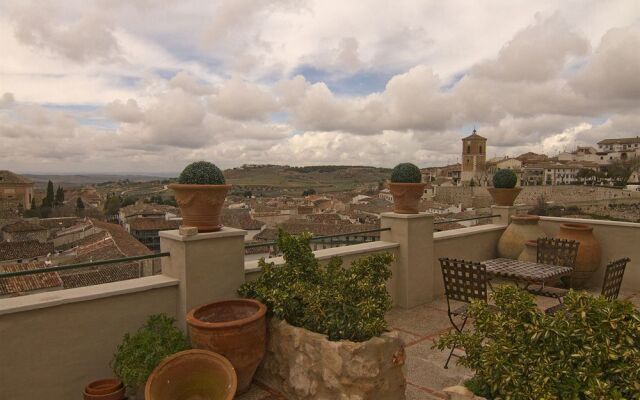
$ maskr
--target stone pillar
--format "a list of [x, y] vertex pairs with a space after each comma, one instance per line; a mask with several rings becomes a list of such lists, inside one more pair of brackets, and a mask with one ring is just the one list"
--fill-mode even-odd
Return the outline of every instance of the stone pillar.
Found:
[[491, 214], [500, 216], [496, 222], [497, 224], [502, 225], [509, 225], [511, 217], [512, 216], [517, 214], [517, 206], [501, 206], [491, 205]]
[[391, 230], [381, 232], [381, 240], [400, 244], [396, 261], [397, 272], [395, 276], [397, 304], [393, 304], [402, 308], [411, 308], [431, 301], [434, 297], [434, 249], [433, 234], [434, 230], [433, 215], [424, 213], [416, 214], [400, 214], [391, 212], [381, 214], [381, 228], [391, 228]]
[[170, 252], [170, 257], [162, 257], [162, 274], [180, 279], [177, 317], [179, 327], [186, 329], [185, 319], [187, 311], [199, 305], [222, 299], [237, 297], [237, 289], [245, 282], [244, 265], [244, 236], [248, 233], [243, 230], [225, 227], [221, 231], [208, 233], [200, 233], [190, 236], [181, 236], [178, 230], [164, 231], [159, 232], [162, 252]]

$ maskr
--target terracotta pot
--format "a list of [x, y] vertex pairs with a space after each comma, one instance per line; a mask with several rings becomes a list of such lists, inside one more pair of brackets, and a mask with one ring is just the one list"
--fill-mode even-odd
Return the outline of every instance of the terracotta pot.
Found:
[[487, 189], [495, 202], [497, 206], [513, 206], [515, 200], [518, 196], [522, 189], [523, 188], [513, 188], [509, 189], [497, 188], [487, 188]]
[[109, 379], [102, 379], [91, 382], [84, 388], [84, 400], [121, 400], [125, 398], [125, 388], [122, 382], [119, 379], [111, 378]]
[[236, 374], [232, 365], [226, 358], [218, 354], [204, 350], [193, 349], [180, 352], [166, 358], [156, 367], [147, 380], [145, 388], [145, 400], [193, 400], [197, 399], [218, 400], [232, 400], [235, 396], [237, 384]]
[[599, 244], [593, 235], [593, 227], [585, 224], [575, 223], [565, 223], [560, 225], [560, 229], [557, 238], [575, 240], [580, 243], [578, 250], [575, 267], [571, 277], [571, 286], [578, 288], [583, 287], [587, 282], [593, 273], [600, 267], [601, 257], [601, 249]]
[[242, 393], [248, 390], [256, 370], [265, 355], [266, 347], [266, 324], [265, 315], [267, 309], [265, 305], [255, 300], [247, 299], [232, 299], [212, 303], [192, 309], [187, 315], [188, 330], [191, 343], [194, 348], [210, 350], [225, 356], [235, 368], [238, 379], [238, 393]]
[[181, 184], [172, 184], [168, 187], [175, 192], [176, 201], [181, 211], [182, 217], [182, 226], [197, 227], [199, 232], [211, 232], [220, 230], [223, 226], [220, 220], [221, 211], [225, 200], [226, 195], [231, 185], [203, 185]]
[[525, 243], [530, 240], [537, 240], [537, 238], [546, 236], [542, 228], [538, 225], [539, 217], [530, 215], [517, 216], [515, 215], [511, 217], [511, 222], [502, 235], [499, 240], [497, 250], [499, 257], [514, 259], [518, 259], [525, 247]]
[[537, 240], [529, 240], [525, 242], [525, 246], [518, 258], [519, 261], [536, 262], [537, 260]]
[[389, 183], [389, 188], [394, 200], [394, 212], [402, 214], [418, 214], [420, 201], [424, 193], [425, 183], [394, 183]]

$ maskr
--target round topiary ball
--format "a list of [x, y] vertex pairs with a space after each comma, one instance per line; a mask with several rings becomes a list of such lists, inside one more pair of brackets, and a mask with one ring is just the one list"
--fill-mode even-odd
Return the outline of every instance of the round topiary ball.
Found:
[[189, 164], [182, 172], [177, 180], [181, 184], [222, 185], [226, 183], [225, 179], [220, 169], [212, 163], [204, 161], [200, 161]]
[[515, 187], [517, 183], [517, 176], [515, 172], [509, 169], [501, 169], [496, 172], [493, 177], [493, 184], [494, 188], [510, 189]]
[[420, 170], [417, 166], [411, 163], [402, 163], [394, 167], [392, 171], [391, 178], [391, 183], [421, 183], [422, 177]]

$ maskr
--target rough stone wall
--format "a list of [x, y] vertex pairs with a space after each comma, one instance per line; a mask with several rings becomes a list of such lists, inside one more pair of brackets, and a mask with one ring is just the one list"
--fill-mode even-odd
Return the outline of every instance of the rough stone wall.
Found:
[[405, 380], [403, 370], [405, 358], [404, 345], [396, 332], [389, 332], [365, 342], [330, 341], [323, 335], [290, 325], [284, 321], [273, 318], [270, 322], [269, 339], [266, 356], [257, 373], [257, 378], [281, 391], [290, 399], [391, 400], [405, 400]]

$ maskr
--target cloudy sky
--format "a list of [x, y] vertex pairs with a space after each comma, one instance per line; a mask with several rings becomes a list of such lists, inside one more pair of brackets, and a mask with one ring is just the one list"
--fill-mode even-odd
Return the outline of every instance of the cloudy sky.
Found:
[[531, 1], [319, 0], [240, 0], [218, 1], [121, 0], [11, 1], [0, 1], [0, 168], [24, 172], [177, 172], [190, 161], [205, 159], [227, 168], [247, 163], [271, 163], [297, 165], [340, 164], [391, 166], [404, 160], [427, 166], [459, 161], [460, 140], [475, 128], [489, 140], [489, 156], [516, 155], [526, 151], [553, 153], [605, 138], [640, 135], [640, 0]]

